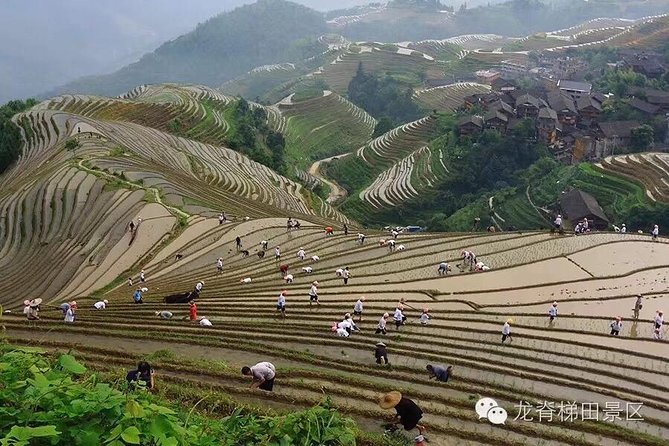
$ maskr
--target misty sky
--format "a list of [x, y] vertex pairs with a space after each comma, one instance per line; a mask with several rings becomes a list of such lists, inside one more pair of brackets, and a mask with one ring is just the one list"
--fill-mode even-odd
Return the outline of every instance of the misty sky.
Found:
[[[219, 13], [255, 0], [0, 0], [0, 102], [39, 94], [84, 75], [108, 73], [138, 59], [142, 54], [152, 51], [163, 42], [190, 31], [200, 22]], [[294, 0], [307, 6], [324, 11], [369, 3], [372, 0]], [[442, 2], [460, 4], [460, 0], [451, 0]]]

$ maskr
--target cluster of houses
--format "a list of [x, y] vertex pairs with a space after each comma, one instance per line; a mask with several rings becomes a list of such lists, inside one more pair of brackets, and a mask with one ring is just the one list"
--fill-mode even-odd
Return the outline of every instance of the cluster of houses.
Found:
[[[609, 96], [593, 91], [591, 83], [565, 80], [549, 84], [546, 88], [531, 92], [520, 89], [515, 82], [498, 77], [490, 81], [491, 92], [466, 96], [462, 108], [469, 114], [458, 123], [460, 136], [473, 136], [487, 129], [493, 129], [503, 133], [512, 132], [519, 123], [528, 118], [534, 122], [537, 139], [545, 143], [552, 151], [556, 159], [567, 164], [576, 163], [587, 160], [596, 160], [618, 152], [630, 143], [633, 130], [644, 123], [635, 121], [618, 121], [600, 122], [604, 103]], [[664, 116], [669, 112], [669, 92], [645, 90], [636, 97], [630, 100], [630, 105], [645, 117]]]

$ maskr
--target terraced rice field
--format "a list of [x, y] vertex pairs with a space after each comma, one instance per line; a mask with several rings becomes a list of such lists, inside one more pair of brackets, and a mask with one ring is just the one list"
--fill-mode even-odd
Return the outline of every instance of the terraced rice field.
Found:
[[[363, 429], [378, 432], [389, 413], [375, 405], [378, 393], [396, 389], [420, 404], [431, 445], [664, 445], [669, 435], [669, 399], [664, 395], [669, 374], [669, 343], [651, 340], [654, 309], [668, 305], [666, 275], [669, 270], [666, 238], [654, 243], [644, 235], [603, 233], [561, 237], [542, 232], [491, 234], [401, 234], [397, 242], [407, 250], [393, 253], [378, 241], [388, 235], [370, 232], [364, 245], [357, 244], [356, 235], [325, 237], [322, 226], [303, 222], [302, 230], [286, 232], [283, 218], [267, 218], [220, 225], [213, 219], [199, 219], [140, 266], [146, 271], [148, 291], [143, 305], [131, 304], [132, 289], [123, 283], [92, 296], [67, 291], [48, 302], [54, 305], [75, 296], [80, 306], [75, 324], [64, 324], [59, 310], [45, 305], [41, 321], [29, 323], [12, 312], [2, 319], [11, 343], [38, 344], [55, 349], [74, 349], [90, 368], [119, 376], [142, 356], [161, 350], [153, 359], [159, 389], [167, 395], [197, 395], [249, 405], [259, 411], [306, 408], [328, 396], [335, 407], [354, 418]], [[262, 360], [270, 360], [277, 366], [277, 382], [273, 393], [247, 390], [238, 368]], [[206, 283], [198, 302], [198, 314], [210, 319], [214, 327], [206, 328], [184, 321], [189, 305], [161, 303], [163, 296], [188, 290], [200, 279]], [[361, 295], [367, 296], [359, 332], [345, 339], [331, 334], [329, 326], [343, 317]], [[510, 413], [505, 425], [494, 425], [478, 417], [473, 407], [480, 397], [491, 397]], [[295, 281], [286, 285], [273, 258], [258, 259], [255, 254], [262, 239], [282, 248], [282, 262], [290, 265]], [[377, 322], [384, 312], [393, 312], [400, 298], [404, 299], [407, 324], [396, 330], [390, 319], [388, 335], [374, 335]], [[476, 274], [456, 268], [462, 249], [473, 250], [492, 270]], [[427, 363], [453, 364], [453, 375], [447, 384], [429, 381], [424, 367]], [[373, 345], [381, 340], [388, 345], [391, 368], [374, 365]], [[635, 293], [646, 295], [640, 320], [629, 321]], [[608, 336], [610, 318], [622, 314], [625, 326], [619, 337]], [[279, 317], [274, 305], [281, 289], [287, 289], [287, 318]], [[309, 307], [308, 292], [311, 281], [319, 280], [320, 307]], [[502, 323], [512, 317], [513, 342], [501, 344]], [[321, 257], [319, 262], [301, 261], [294, 256], [300, 247]], [[626, 420], [626, 409], [630, 403], [640, 403], [640, 421]], [[559, 317], [550, 325], [545, 313], [553, 300], [559, 301]], [[578, 404], [572, 419], [558, 413], [560, 402]], [[348, 286], [334, 274], [335, 268], [349, 266], [352, 275]], [[597, 419], [583, 420], [585, 403], [598, 404]], [[521, 399], [531, 405], [530, 421], [517, 418]], [[437, 276], [437, 263], [448, 260], [454, 270], [445, 277]], [[233, 247], [237, 235], [252, 255], [244, 259]], [[424, 326], [417, 321], [423, 307], [429, 307], [432, 319]], [[106, 311], [92, 310], [94, 299], [109, 299]], [[174, 313], [172, 320], [161, 320], [153, 312], [166, 309]], [[69, 289], [83, 288], [86, 278], [78, 276]], [[223, 256], [224, 271], [217, 274], [214, 260]], [[302, 266], [313, 266], [313, 274], [300, 273]], [[253, 278], [250, 284], [239, 283], [244, 276]]]
[[429, 110], [446, 111], [451, 112], [463, 105], [465, 97], [472, 94], [490, 92], [490, 87], [485, 85], [471, 82], [461, 82], [417, 91], [414, 95], [414, 100], [425, 109]]
[[287, 151], [292, 159], [297, 160], [303, 169], [314, 160], [351, 151], [359, 147], [370, 139], [377, 121], [366, 112], [338, 94], [330, 92], [326, 92], [321, 96], [301, 101], [277, 105], [286, 122], [284, 131], [287, 141]]
[[368, 144], [359, 148], [355, 155], [359, 161], [368, 165], [378, 174], [373, 182], [359, 193], [359, 199], [375, 208], [396, 206], [404, 201], [418, 196], [421, 192], [434, 186], [447, 173], [447, 167], [444, 163], [442, 153], [428, 147], [428, 142], [434, 130], [435, 118], [429, 116], [401, 126], [375, 139]]
[[640, 183], [645, 187], [646, 195], [653, 201], [657, 201], [665, 203], [669, 202], [669, 156], [664, 153], [641, 153], [643, 154], [625, 155], [604, 158], [602, 162], [597, 164], [597, 166], [618, 175], [626, 177], [635, 182]]
[[354, 76], [361, 62], [365, 72], [385, 73], [414, 85], [422, 85], [425, 80], [439, 80], [444, 78], [443, 71], [432, 57], [418, 51], [400, 52], [401, 48], [391, 45], [392, 48], [384, 48], [371, 44], [363, 44], [352, 46], [333, 61], [325, 66], [315, 76], [321, 76], [333, 90], [341, 94], [346, 93], [349, 83]]

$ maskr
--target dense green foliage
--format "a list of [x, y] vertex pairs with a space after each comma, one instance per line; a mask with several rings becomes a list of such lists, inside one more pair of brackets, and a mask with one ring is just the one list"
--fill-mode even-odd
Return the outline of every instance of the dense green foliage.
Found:
[[58, 92], [83, 92], [110, 95], [116, 95], [143, 83], [178, 82], [203, 84], [217, 86], [258, 66], [304, 59], [322, 53], [327, 47], [317, 41], [318, 37], [326, 32], [326, 24], [322, 14], [301, 5], [281, 0], [261, 0], [256, 3], [240, 7], [230, 12], [219, 15], [197, 26], [195, 30], [176, 39], [165, 43], [153, 52], [142, 57], [139, 61], [108, 75], [85, 78], [67, 85]]
[[30, 446], [52, 445], [75, 446], [97, 446], [103, 444], [111, 446], [140, 445], [177, 446], [181, 445], [202, 446], [270, 445], [341, 446], [355, 445], [356, 429], [353, 421], [340, 415], [325, 405], [283, 416], [263, 417], [236, 412], [220, 421], [206, 418], [178, 405], [171, 408], [168, 403], [142, 389], [125, 392], [99, 380], [70, 354], [53, 359], [32, 349], [14, 349], [5, 345], [0, 363], [0, 443], [4, 446]]
[[13, 162], [17, 160], [20, 154], [21, 144], [21, 136], [20, 129], [10, 120], [14, 115], [35, 105], [37, 101], [33, 99], [29, 99], [25, 101], [15, 100], [0, 106], [0, 173], [4, 172]]
[[226, 117], [231, 123], [231, 131], [228, 137], [228, 143], [231, 148], [248, 156], [252, 159], [273, 169], [280, 173], [286, 173], [284, 157], [285, 143], [284, 136], [270, 129], [267, 124], [267, 114], [263, 108], [251, 108], [248, 102], [239, 98], [227, 112]]
[[[348, 97], [350, 101], [367, 111], [371, 115], [380, 120], [385, 118], [383, 126], [392, 128], [398, 125], [417, 119], [421, 116], [421, 111], [419, 106], [412, 101], [413, 89], [399, 82], [389, 75], [381, 77], [375, 74], [366, 74], [363, 66], [360, 62], [355, 76], [351, 80], [348, 87]], [[375, 129], [375, 134], [381, 134], [385, 132], [378, 133]]]
[[660, 79], [649, 79], [643, 74], [628, 70], [616, 69], [618, 70], [607, 70], [604, 75], [598, 78], [596, 82], [596, 86], [599, 91], [612, 92], [618, 97], [623, 97], [629, 94], [633, 94], [637, 88], [651, 88], [663, 90], [669, 89], [669, 76], [665, 75]]

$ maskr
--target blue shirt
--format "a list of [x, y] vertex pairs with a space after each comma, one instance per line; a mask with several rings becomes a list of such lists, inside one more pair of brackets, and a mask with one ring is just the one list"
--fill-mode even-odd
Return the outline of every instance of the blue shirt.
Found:
[[432, 368], [433, 373], [437, 380], [446, 382], [449, 378], [449, 372], [445, 367], [438, 365], [433, 365]]
[[140, 291], [139, 290], [134, 293], [133, 297], [135, 301], [140, 301], [142, 299], [142, 295]]

